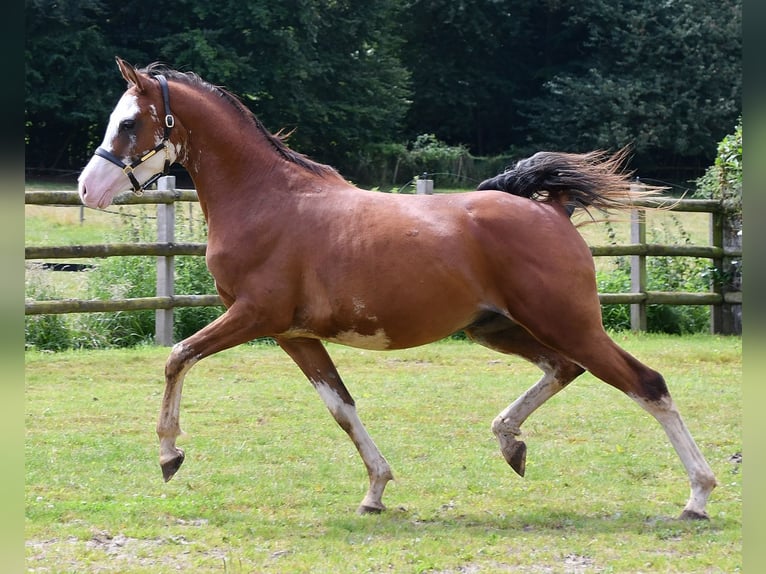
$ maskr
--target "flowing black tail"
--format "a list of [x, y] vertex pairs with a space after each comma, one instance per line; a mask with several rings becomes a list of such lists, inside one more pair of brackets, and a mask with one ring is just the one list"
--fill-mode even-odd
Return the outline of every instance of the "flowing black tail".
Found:
[[592, 207], [604, 211], [629, 209], [633, 200], [657, 194], [662, 188], [631, 185], [631, 173], [624, 172], [622, 168], [629, 150], [624, 148], [611, 156], [599, 151], [580, 154], [549, 152], [539, 152], [528, 158], [521, 160], [512, 168], [480, 183], [477, 190], [498, 190], [543, 202], [560, 202], [571, 215], [574, 209]]

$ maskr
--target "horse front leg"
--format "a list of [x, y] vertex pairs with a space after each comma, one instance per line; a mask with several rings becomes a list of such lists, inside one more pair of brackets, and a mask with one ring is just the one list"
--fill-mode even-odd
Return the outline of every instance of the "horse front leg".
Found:
[[160, 444], [159, 460], [165, 482], [169, 481], [177, 472], [186, 457], [184, 451], [175, 445], [177, 437], [182, 434], [180, 426], [180, 407], [183, 383], [186, 373], [199, 360], [225, 349], [230, 348], [259, 336], [252, 319], [252, 311], [236, 303], [220, 317], [190, 337], [174, 345], [165, 365], [165, 376], [166, 384], [156, 430]]
[[373, 441], [357, 414], [354, 400], [343, 383], [330, 357], [319, 339], [277, 339], [278, 343], [300, 368], [315, 388], [337, 423], [351, 438], [365, 464], [369, 478], [369, 488], [357, 511], [359, 514], [378, 513], [385, 509], [382, 499], [383, 493], [388, 481], [394, 479], [390, 466]]

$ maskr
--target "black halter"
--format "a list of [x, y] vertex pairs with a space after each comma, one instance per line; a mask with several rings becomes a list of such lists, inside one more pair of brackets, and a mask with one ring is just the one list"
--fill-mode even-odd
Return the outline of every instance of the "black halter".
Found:
[[[96, 149], [94, 154], [107, 160], [121, 168], [132, 184], [133, 190], [136, 195], [142, 195], [145, 188], [153, 184], [161, 177], [168, 174], [170, 165], [171, 165], [168, 147], [168, 143], [171, 129], [175, 123], [170, 107], [168, 83], [164, 76], [158, 75], [156, 78], [160, 85], [162, 93], [164, 105], [164, 133], [162, 142], [153, 149], [141, 157], [130, 164], [126, 164], [119, 158], [109, 151], [101, 147]], [[165, 162], [163, 171], [154, 175], [141, 185], [133, 174], [133, 170], [163, 149], [165, 152]]]

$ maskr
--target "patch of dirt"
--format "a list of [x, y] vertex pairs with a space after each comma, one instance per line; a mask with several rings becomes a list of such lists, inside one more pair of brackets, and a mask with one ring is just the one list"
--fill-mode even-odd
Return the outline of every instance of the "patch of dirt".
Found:
[[563, 559], [563, 567], [542, 565], [526, 566], [495, 563], [486, 565], [470, 564], [463, 565], [453, 569], [436, 571], [432, 571], [431, 574], [480, 574], [502, 572], [527, 573], [534, 574], [552, 574], [556, 573], [569, 574], [582, 574], [601, 571], [594, 564], [594, 560], [586, 556], [582, 556], [575, 554], [568, 554]]
[[64, 539], [34, 540], [26, 541], [27, 554], [26, 563], [28, 573], [52, 573], [64, 570], [73, 571], [86, 571], [90, 573], [118, 573], [137, 568], [167, 571], [172, 570], [184, 572], [190, 571], [202, 560], [208, 558], [219, 565], [223, 563], [227, 555], [225, 551], [216, 549], [202, 553], [189, 549], [190, 543], [182, 534], [156, 539], [142, 539], [129, 537], [121, 533], [113, 535], [105, 531], [94, 531], [90, 539], [85, 540], [75, 537], [68, 537]]

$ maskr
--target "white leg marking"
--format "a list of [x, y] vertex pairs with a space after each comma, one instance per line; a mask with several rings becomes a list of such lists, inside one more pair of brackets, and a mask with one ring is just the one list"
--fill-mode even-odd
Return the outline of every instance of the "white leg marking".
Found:
[[516, 436], [521, 433], [520, 426], [533, 412], [565, 386], [557, 369], [545, 360], [539, 360], [535, 363], [543, 370], [543, 375], [540, 380], [526, 391], [494, 419], [492, 425], [492, 430], [498, 440], [502, 454], [512, 469], [521, 476], [525, 475], [526, 453], [526, 446], [524, 442], [517, 440]]
[[389, 465], [371, 438], [357, 414], [356, 407], [343, 401], [333, 388], [323, 381], [310, 380], [311, 381], [338, 424], [347, 432], [354, 443], [363, 460], [368, 472], [370, 483], [368, 491], [360, 506], [360, 512], [377, 511], [385, 509], [382, 499], [383, 492], [388, 481], [394, 478]]
[[549, 365], [543, 362], [537, 365], [545, 371], [541, 379], [526, 391], [496, 417], [492, 424], [492, 430], [499, 439], [504, 436], [513, 440], [512, 437], [521, 434], [520, 426], [534, 411], [563, 388]]
[[691, 484], [691, 490], [690, 497], [681, 516], [689, 518], [698, 518], [707, 517], [706, 508], [707, 499], [716, 485], [716, 480], [711, 468], [702, 454], [683, 421], [672, 399], [668, 396], [659, 401], [650, 401], [630, 395], [638, 404], [658, 420], [676, 451], [686, 470]]
[[165, 368], [179, 369], [173, 380], [166, 381], [166, 386], [157, 427], [157, 433], [160, 440], [160, 465], [177, 457], [178, 453], [175, 443], [177, 436], [182, 434], [180, 427], [180, 405], [182, 394], [182, 389], [185, 375], [188, 371], [197, 361], [196, 357], [183, 358], [187, 348], [181, 343], [177, 343], [172, 349]]

